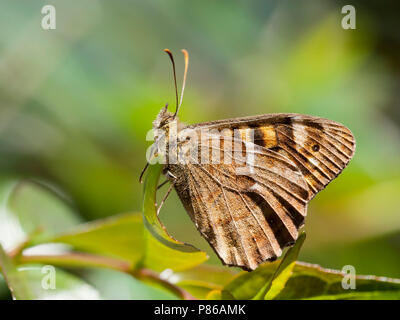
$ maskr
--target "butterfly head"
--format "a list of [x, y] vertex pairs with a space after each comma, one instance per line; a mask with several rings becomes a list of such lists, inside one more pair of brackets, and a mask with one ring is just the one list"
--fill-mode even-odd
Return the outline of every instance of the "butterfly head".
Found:
[[[188, 52], [184, 49], [181, 50], [184, 55], [185, 63], [185, 67], [181, 92], [180, 98], [178, 98], [178, 92], [176, 79], [176, 75], [175, 64], [173, 56], [169, 49], [163, 50], [167, 53], [172, 63], [175, 89], [176, 101], [176, 108], [175, 113], [168, 112], [168, 103], [160, 111], [153, 123], [154, 137], [155, 141], [154, 148], [152, 148], [152, 154], [158, 154], [159, 146], [165, 138], [169, 136], [170, 128], [172, 123], [175, 124], [175, 128], [179, 127], [177, 116], [180, 107], [182, 103], [183, 94], [184, 92], [187, 74], [189, 58]], [[139, 181], [142, 182], [142, 178], [145, 171], [148, 166], [148, 162], [140, 175]]]
[[158, 114], [156, 118], [153, 122], [153, 128], [154, 130], [158, 129], [162, 129], [164, 127], [168, 125], [168, 124], [176, 119], [176, 115], [168, 111], [168, 104], [166, 104], [165, 107], [162, 108]]

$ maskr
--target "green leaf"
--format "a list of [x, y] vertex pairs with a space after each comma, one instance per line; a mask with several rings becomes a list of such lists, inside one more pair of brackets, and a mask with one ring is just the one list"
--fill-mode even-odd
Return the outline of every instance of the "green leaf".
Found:
[[206, 299], [210, 292], [216, 290], [222, 290], [227, 283], [235, 276], [236, 272], [232, 269], [224, 267], [219, 267], [207, 265], [201, 265], [189, 270], [173, 273], [169, 276], [168, 280], [185, 290], [198, 299]]
[[207, 300], [235, 300], [235, 299], [228, 291], [224, 290], [213, 290], [209, 292], [206, 297]]
[[296, 242], [294, 246], [290, 248], [282, 260], [274, 274], [260, 291], [256, 295], [254, 298], [256, 300], [271, 300], [275, 298], [284, 288], [286, 283], [291, 276], [300, 250], [305, 240], [306, 236], [304, 231], [299, 237]]
[[279, 299], [400, 299], [400, 279], [394, 279], [383, 277], [357, 275], [355, 280], [356, 288], [347, 290], [342, 287], [342, 281], [345, 275], [338, 270], [326, 269], [316, 265], [299, 262], [297, 262], [292, 276], [287, 282], [285, 287], [276, 298]]
[[[101, 299], [98, 291], [88, 284], [72, 275], [66, 272], [51, 266], [47, 266], [35, 264], [31, 265], [16, 266], [10, 257], [9, 258], [0, 244], [0, 265], [8, 286], [14, 299], [19, 300], [54, 299], [60, 299], [64, 300], [73, 299]], [[54, 282], [52, 282], [51, 276], [54, 276]]]
[[274, 273], [277, 268], [280, 261], [273, 262], [267, 262], [261, 265], [255, 270], [251, 272], [242, 271], [236, 276], [226, 285], [224, 289], [232, 294], [235, 299], [241, 300], [245, 300], [252, 299], [261, 289]]
[[[25, 278], [30, 289], [33, 293], [34, 299], [47, 300], [96, 300], [101, 299], [100, 292], [92, 286], [85, 282], [81, 279], [61, 269], [50, 266], [42, 265], [25, 265], [18, 268], [18, 275]], [[46, 274], [45, 272], [49, 272], [49, 268], [53, 268], [55, 276], [55, 289], [50, 288], [46, 289], [42, 283], [46, 281], [45, 277], [50, 275], [50, 273]]]
[[222, 300], [222, 294], [221, 290], [213, 290], [209, 292], [206, 297], [207, 300]]
[[13, 299], [32, 299], [34, 296], [27, 284], [25, 277], [18, 273], [18, 271], [14, 263], [10, 257], [6, 253], [0, 243], [0, 264], [1, 270], [3, 274], [7, 284], [11, 292]]
[[153, 270], [160, 271], [167, 269], [171, 269], [175, 271], [179, 271], [192, 268], [206, 261], [208, 257], [204, 252], [200, 251], [191, 245], [181, 242], [173, 238], [169, 235], [157, 216], [155, 204], [156, 202], [156, 193], [158, 182], [162, 167], [160, 164], [150, 165], [149, 166], [144, 186], [143, 211], [143, 216], [144, 224], [146, 228], [147, 246], [143, 262], [143, 266], [147, 267]]
[[[40, 263], [69, 268], [83, 267], [90, 268], [105, 268], [118, 270], [124, 272], [128, 272], [132, 271], [132, 264], [124, 260], [107, 257], [103, 255], [97, 255], [80, 252], [69, 252], [45, 254], [32, 254], [30, 249], [27, 253], [25, 250], [22, 255], [17, 257], [18, 263], [23, 264]], [[39, 251], [44, 249], [40, 248], [34, 247], [35, 251]]]
[[141, 281], [127, 274], [113, 270], [103, 269], [87, 269], [83, 275], [84, 279], [98, 289], [104, 299], [119, 300], [124, 300], [128, 299], [132, 300], [162, 300], [169, 299], [167, 300], [177, 299], [177, 296], [169, 291], [159, 287], [155, 287], [154, 285], [149, 285], [143, 281]]
[[67, 233], [61, 235], [52, 239], [53, 242], [60, 242], [71, 245], [75, 249], [81, 251], [99, 254], [110, 257], [122, 259], [128, 262], [133, 268], [143, 256], [145, 247], [145, 240], [142, 216], [138, 213], [120, 215], [84, 224]]
[[0, 270], [0, 300], [8, 300], [12, 299], [11, 293], [7, 285], [4, 277], [1, 273], [1, 267]]
[[294, 247], [290, 248], [283, 259], [273, 262], [267, 262], [261, 265], [255, 270], [251, 272], [246, 272], [244, 271], [238, 274], [229, 284], [225, 286], [225, 290], [231, 293], [235, 299], [264, 299], [268, 291], [271, 291], [267, 297], [270, 299], [277, 295], [285, 284], [285, 283], [290, 276], [296, 259], [297, 259], [298, 253], [305, 239], [305, 234], [302, 232]]
[[[399, 298], [400, 292], [400, 279], [392, 279], [383, 277], [367, 276], [360, 275], [356, 277], [356, 289], [343, 289], [342, 282], [344, 274], [338, 270], [326, 269], [316, 265], [297, 261], [292, 271], [292, 275], [287, 281], [283, 289], [273, 299], [394, 299]], [[261, 288], [272, 279], [275, 273], [279, 268], [280, 261], [276, 261], [272, 263], [266, 263], [260, 266], [254, 272], [242, 272], [235, 277], [224, 289], [229, 292], [237, 299], [250, 299], [260, 292]]]
[[45, 241], [58, 233], [78, 224], [80, 220], [76, 214], [67, 206], [63, 200], [41, 185], [31, 182], [22, 182], [10, 181], [0, 186], [0, 199], [2, 210], [0, 210], [0, 242], [6, 250], [11, 250], [27, 241], [31, 243], [39, 243]]

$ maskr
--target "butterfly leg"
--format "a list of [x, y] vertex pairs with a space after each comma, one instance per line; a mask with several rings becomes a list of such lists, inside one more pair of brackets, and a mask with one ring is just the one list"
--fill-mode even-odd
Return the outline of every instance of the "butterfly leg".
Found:
[[171, 192], [173, 187], [173, 184], [171, 184], [167, 192], [164, 196], [160, 203], [157, 207], [157, 216], [158, 216], [163, 205], [166, 200]]
[[167, 183], [169, 182], [169, 180], [165, 180], [164, 182], [160, 184], [157, 188], [157, 191], [159, 189]]

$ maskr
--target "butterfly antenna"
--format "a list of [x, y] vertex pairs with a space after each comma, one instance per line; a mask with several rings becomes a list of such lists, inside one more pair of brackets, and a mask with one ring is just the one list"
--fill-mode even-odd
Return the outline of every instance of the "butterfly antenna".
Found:
[[146, 164], [140, 175], [139, 179], [139, 183], [142, 183], [143, 181], [143, 179], [142, 179], [145, 172], [149, 165], [149, 163], [146, 163]]
[[185, 64], [185, 68], [184, 72], [183, 81], [181, 92], [180, 101], [179, 99], [179, 104], [174, 115], [174, 119], [177, 114], [182, 103], [183, 97], [186, 81], [188, 68], [189, 62], [189, 55], [187, 51], [188, 50], [183, 49], [181, 50], [184, 55]]
[[172, 63], [173, 70], [174, 82], [175, 87], [176, 101], [176, 110], [178, 110], [178, 93], [176, 77], [176, 72], [174, 59], [172, 53], [169, 49], [164, 49], [164, 53], [165, 51], [168, 55]]

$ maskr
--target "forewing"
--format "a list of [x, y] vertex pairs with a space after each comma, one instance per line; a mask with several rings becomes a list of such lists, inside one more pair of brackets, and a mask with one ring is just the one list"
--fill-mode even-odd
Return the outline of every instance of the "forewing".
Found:
[[[280, 256], [284, 247], [293, 244], [298, 236], [298, 229], [303, 225], [309, 197], [307, 185], [302, 174], [292, 161], [273, 150], [269, 150], [251, 143], [246, 143], [236, 138], [228, 139], [222, 136], [212, 135], [202, 141], [198, 147], [203, 150], [207, 149], [210, 156], [220, 153], [219, 163], [196, 163], [198, 159], [193, 158], [185, 164], [170, 165], [169, 169], [178, 176], [183, 177], [174, 185], [177, 191], [190, 215], [200, 232], [209, 242], [223, 262], [228, 265], [238, 266], [250, 270], [255, 269], [262, 261], [273, 260]], [[231, 148], [225, 148], [229, 142]], [[249, 164], [249, 158], [253, 159]]]
[[[289, 159], [299, 168], [308, 184], [311, 199], [343, 170], [354, 155], [355, 147], [355, 140], [351, 131], [341, 124], [327, 119], [297, 114], [268, 114], [252, 117], [230, 119], [204, 123], [192, 126], [196, 128], [211, 129], [230, 131], [233, 137], [236, 130], [242, 140], [253, 141], [258, 145], [278, 152]], [[248, 133], [253, 132], [253, 136]]]

